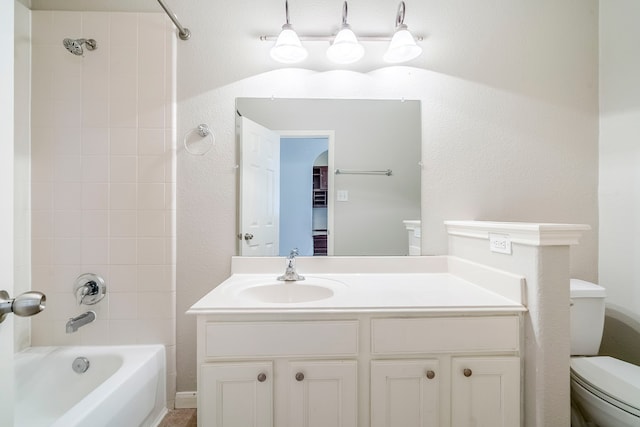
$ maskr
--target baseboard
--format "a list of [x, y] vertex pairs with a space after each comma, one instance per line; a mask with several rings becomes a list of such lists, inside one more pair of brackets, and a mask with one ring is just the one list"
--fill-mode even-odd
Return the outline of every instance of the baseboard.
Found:
[[193, 391], [194, 392], [177, 392], [175, 400], [175, 408], [178, 409], [197, 408], [197, 392]]

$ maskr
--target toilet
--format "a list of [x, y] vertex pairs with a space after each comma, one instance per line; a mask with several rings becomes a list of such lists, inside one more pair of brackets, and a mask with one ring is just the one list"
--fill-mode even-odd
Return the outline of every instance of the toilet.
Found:
[[640, 367], [608, 356], [597, 356], [603, 332], [606, 292], [604, 288], [592, 283], [576, 279], [570, 279], [571, 306], [570, 310], [571, 332], [571, 397], [573, 406], [576, 406], [586, 421], [585, 425], [603, 427], [640, 427]]

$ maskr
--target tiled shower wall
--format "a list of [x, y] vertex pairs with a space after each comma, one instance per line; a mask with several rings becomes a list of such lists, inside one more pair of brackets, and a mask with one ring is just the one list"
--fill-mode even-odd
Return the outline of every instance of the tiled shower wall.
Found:
[[[169, 405], [173, 404], [175, 393], [175, 123], [174, 116], [175, 34], [166, 16], [159, 13], [126, 13], [34, 11], [32, 15], [32, 173], [32, 288], [47, 293], [47, 310], [32, 319], [31, 345], [108, 345], [161, 343], [167, 347], [167, 390]], [[94, 306], [78, 306], [72, 291], [76, 277], [88, 271], [104, 276], [108, 290], [106, 298]], [[63, 38], [94, 38], [98, 48], [79, 57], [69, 53], [62, 45]], [[72, 334], [65, 333], [65, 321], [89, 309], [96, 311], [97, 320]]]

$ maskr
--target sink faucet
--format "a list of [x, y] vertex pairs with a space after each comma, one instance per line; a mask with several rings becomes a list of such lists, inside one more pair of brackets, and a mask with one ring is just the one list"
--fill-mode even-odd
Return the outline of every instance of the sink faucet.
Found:
[[94, 311], [91, 310], [69, 319], [66, 325], [66, 333], [73, 333], [77, 331], [81, 327], [87, 324], [92, 322], [96, 319], [96, 315]]
[[277, 280], [284, 281], [295, 281], [304, 280], [305, 278], [297, 273], [295, 267], [295, 257], [299, 254], [297, 248], [293, 248], [290, 253], [286, 260], [287, 261], [286, 265], [286, 269], [284, 275], [278, 277]]

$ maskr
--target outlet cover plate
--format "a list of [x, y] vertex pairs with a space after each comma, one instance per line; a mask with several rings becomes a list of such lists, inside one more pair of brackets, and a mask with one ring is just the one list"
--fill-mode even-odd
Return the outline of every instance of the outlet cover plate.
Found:
[[493, 252], [511, 255], [512, 251], [511, 241], [509, 235], [501, 234], [489, 233], [489, 237], [490, 249]]

